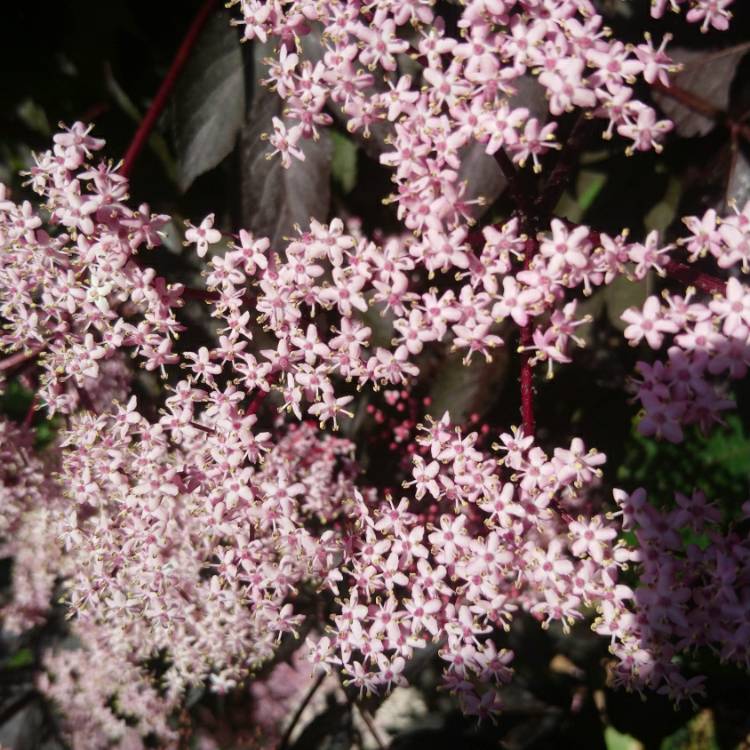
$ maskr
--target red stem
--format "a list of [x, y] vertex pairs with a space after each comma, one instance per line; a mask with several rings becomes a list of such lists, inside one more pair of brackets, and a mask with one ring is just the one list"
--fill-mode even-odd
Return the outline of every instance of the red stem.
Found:
[[24, 428], [29, 429], [32, 424], [36, 407], [39, 401], [39, 397], [38, 393], [34, 393], [31, 403], [29, 407], [22, 423]]
[[[523, 226], [529, 235], [524, 247], [524, 268], [528, 269], [538, 249], [538, 243], [536, 237], [536, 217], [533, 211], [533, 205], [525, 184], [515, 166], [504, 150], [500, 149], [496, 152], [495, 157], [508, 182], [509, 192], [520, 213]], [[535, 431], [535, 422], [533, 402], [533, 368], [531, 364], [532, 353], [527, 348], [533, 344], [533, 336], [531, 324], [521, 327], [520, 337], [521, 355], [520, 383], [521, 413], [524, 435], [533, 436]]]
[[[686, 286], [693, 286], [700, 291], [710, 294], [725, 294], [726, 288], [726, 281], [720, 278], [700, 271], [686, 264], [670, 259], [663, 268], [667, 277], [678, 281]], [[601, 244], [601, 233], [590, 229], [590, 238], [596, 245]], [[560, 220], [570, 229], [575, 229], [580, 225], [565, 219]]]
[[42, 351], [43, 351], [46, 345], [40, 345], [28, 351], [19, 352], [8, 357], [0, 361], [0, 372], [5, 372], [34, 358]]
[[[523, 431], [526, 436], [533, 436], [535, 432], [535, 422], [533, 398], [533, 367], [531, 363], [532, 353], [528, 348], [533, 344], [533, 336], [531, 324], [523, 325], [520, 333], [521, 357], [520, 382], [521, 412]], [[538, 249], [538, 242], [535, 235], [531, 235], [526, 241], [524, 248], [524, 268], [528, 269]]]
[[220, 293], [215, 291], [211, 291], [189, 287], [184, 287], [182, 294], [182, 298], [186, 300], [195, 300], [209, 302], [217, 301], [220, 297]]
[[692, 93], [675, 85], [666, 86], [656, 79], [651, 85], [652, 89], [671, 98], [691, 110], [712, 119], [720, 120], [725, 117], [724, 111]]
[[162, 83], [136, 132], [123, 160], [120, 175], [129, 176], [136, 160], [142, 150], [155, 126], [165, 106], [169, 96], [204, 26], [216, 4], [216, 0], [206, 0], [201, 7], [192, 22], [184, 38]]
[[675, 279], [688, 286], [694, 286], [699, 290], [711, 294], [725, 294], [726, 288], [726, 282], [721, 279], [697, 270], [685, 264], [675, 261], [669, 260], [665, 267], [665, 270], [668, 276]]
[[[270, 388], [268, 391], [262, 390], [256, 395], [246, 410], [246, 415], [252, 415], [256, 413], [266, 398], [270, 393]], [[268, 381], [269, 385], [274, 385], [279, 379], [280, 373], [277, 372], [269, 376]]]

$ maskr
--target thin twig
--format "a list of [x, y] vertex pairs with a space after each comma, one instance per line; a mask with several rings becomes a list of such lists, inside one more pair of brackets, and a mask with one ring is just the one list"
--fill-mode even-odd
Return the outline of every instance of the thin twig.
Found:
[[367, 710], [361, 706], [354, 700], [352, 704], [356, 707], [369, 731], [376, 743], [379, 750], [385, 750], [385, 745], [374, 723], [373, 719]]
[[43, 351], [46, 347], [46, 345], [39, 345], [29, 350], [21, 352], [18, 352], [0, 361], [0, 372], [6, 372], [31, 360]]
[[315, 693], [323, 682], [327, 675], [323, 672], [317, 678], [304, 697], [302, 702], [293, 716], [289, 725], [279, 743], [278, 750], [285, 750], [288, 746], [291, 736], [305, 709], [313, 697]]
[[573, 126], [567, 138], [559, 157], [556, 162], [537, 199], [537, 214], [542, 221], [546, 220], [553, 211], [569, 181], [571, 173], [578, 160], [580, 154], [586, 144], [593, 129], [592, 120], [582, 113]]
[[[667, 278], [675, 280], [686, 286], [692, 286], [700, 291], [710, 294], [726, 294], [726, 281], [718, 277], [700, 271], [686, 264], [669, 259], [663, 268]], [[595, 245], [601, 244], [601, 233], [590, 229], [589, 237]], [[579, 225], [566, 219], [559, 219], [570, 229], [576, 229]]]
[[38, 693], [34, 690], [30, 690], [29, 692], [25, 693], [0, 711], [0, 726], [1, 726], [32, 702], [38, 697]]
[[182, 298], [188, 300], [193, 300], [209, 302], [217, 301], [220, 297], [220, 293], [216, 291], [212, 291], [188, 287], [184, 287], [182, 294]]
[[177, 80], [188, 59], [193, 48], [205, 24], [213, 11], [217, 0], [206, 0], [201, 7], [192, 22], [176, 54], [170, 67], [134, 136], [132, 141], [124, 157], [120, 172], [124, 176], [129, 176], [136, 160], [142, 150], [155, 126], [163, 110]]
[[[500, 148], [494, 156], [508, 182], [508, 188], [511, 198], [519, 210], [522, 226], [528, 234], [524, 249], [524, 268], [529, 269], [538, 248], [536, 237], [536, 214], [531, 196], [515, 166], [504, 150]], [[533, 367], [531, 363], [532, 354], [528, 348], [533, 342], [532, 327], [528, 324], [521, 328], [520, 338], [521, 360], [520, 378], [521, 414], [525, 435], [534, 436], [535, 426], [533, 403]]]
[[507, 154], [502, 148], [495, 152], [495, 159], [502, 171], [508, 183], [508, 190], [511, 198], [521, 213], [529, 220], [532, 216], [532, 199], [520, 173], [513, 162]]
[[742, 122], [742, 118], [738, 121], [730, 117], [729, 113], [705, 100], [701, 97], [687, 90], [674, 85], [666, 86], [657, 81], [651, 84], [653, 90], [672, 99], [688, 109], [696, 113], [713, 120], [717, 123], [729, 128], [732, 132], [742, 135], [746, 140], [750, 140], [750, 128]]
[[[256, 413], [267, 397], [270, 393], [270, 387], [268, 391], [262, 390], [256, 395], [246, 410], [246, 415], [252, 415]], [[278, 372], [269, 376], [268, 380], [269, 386], [272, 386], [279, 380], [279, 373]]]
[[31, 427], [36, 409], [39, 403], [39, 396], [38, 392], [35, 392], [32, 399], [22, 424], [24, 428], [28, 429]]
[[[529, 348], [533, 343], [533, 334], [531, 324], [527, 324], [521, 327], [520, 337], [521, 357], [521, 366], [519, 380], [520, 384], [521, 414], [524, 433], [526, 436], [533, 437], [535, 432], [535, 421], [533, 399], [533, 367], [531, 363], [532, 353]], [[527, 238], [524, 248], [524, 268], [528, 269], [538, 249], [538, 241], [534, 233]]]
[[664, 269], [668, 277], [676, 280], [687, 286], [693, 286], [700, 291], [711, 294], [725, 294], [726, 290], [726, 282], [719, 278], [699, 271], [685, 264], [671, 260], [666, 265]]
[[652, 89], [657, 92], [670, 98], [689, 109], [697, 113], [712, 119], [721, 120], [726, 117], [726, 113], [719, 108], [693, 93], [675, 85], [665, 86], [656, 79], [651, 85]]

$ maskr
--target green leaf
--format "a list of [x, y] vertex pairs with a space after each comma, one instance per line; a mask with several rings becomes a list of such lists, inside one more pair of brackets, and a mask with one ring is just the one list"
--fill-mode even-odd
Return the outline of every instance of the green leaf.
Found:
[[198, 176], [218, 165], [231, 152], [243, 122], [245, 107], [245, 91], [243, 58], [237, 33], [230, 23], [226, 12], [213, 13], [207, 23], [184, 70], [177, 83], [172, 100], [172, 119], [177, 157], [177, 181], [184, 192]]
[[685, 441], [677, 446], [642, 436], [635, 426], [626, 446], [626, 459], [618, 470], [618, 480], [631, 487], [644, 486], [656, 503], [671, 504], [675, 490], [690, 495], [695, 488], [703, 490], [709, 499], [717, 501], [720, 507], [730, 516], [736, 513], [739, 501], [746, 499], [749, 488], [748, 481], [750, 474], [750, 438], [745, 433], [740, 418], [736, 415], [728, 415], [724, 428], [716, 428], [707, 437], [695, 429], [687, 430]]
[[357, 157], [358, 147], [352, 140], [333, 130], [331, 133], [333, 152], [331, 169], [333, 179], [340, 187], [343, 193], [349, 193], [355, 186], [357, 179]]
[[583, 215], [594, 202], [604, 186], [607, 180], [607, 175], [601, 172], [586, 170], [582, 170], [577, 178], [576, 190], [578, 197], [578, 204]]
[[22, 385], [19, 381], [14, 379], [10, 381], [6, 384], [4, 392], [0, 396], [0, 413], [6, 415], [12, 419], [19, 420], [23, 419], [32, 403], [34, 393]]
[[583, 169], [579, 174], [576, 181], [575, 197], [568, 191], [564, 191], [559, 200], [555, 213], [575, 223], [580, 223], [588, 210], [604, 187], [607, 181], [607, 175], [598, 171]]
[[660, 750], [719, 750], [719, 744], [716, 737], [716, 730], [713, 716], [711, 710], [704, 710], [693, 718], [677, 731], [664, 739], [661, 744]]
[[[105, 85], [118, 107], [136, 124], [140, 123], [142, 116], [137, 107], [115, 78], [110, 65], [105, 65], [104, 71]], [[150, 134], [148, 141], [149, 147], [161, 162], [167, 176], [172, 182], [177, 182], [177, 176], [176, 165], [166, 140], [161, 133], [155, 131]]]
[[644, 224], [647, 231], [657, 230], [663, 234], [673, 222], [677, 215], [678, 207], [682, 191], [682, 186], [680, 180], [674, 177], [670, 177], [665, 195], [644, 218]]
[[47, 138], [51, 136], [51, 131], [48, 119], [44, 110], [40, 105], [28, 97], [18, 105], [17, 112], [19, 118], [32, 130]]
[[619, 732], [610, 726], [605, 728], [604, 736], [607, 750], [640, 750], [642, 747], [641, 743], [632, 736]]
[[611, 325], [618, 330], [624, 331], [627, 325], [621, 318], [622, 312], [631, 307], [641, 308], [648, 296], [653, 283], [649, 274], [644, 279], [635, 281], [629, 279], [625, 276], [620, 276], [614, 279], [612, 283], [605, 287], [603, 293], [608, 319]]
[[726, 420], [726, 430], [713, 432], [706, 444], [704, 454], [708, 464], [715, 467], [719, 467], [733, 476], [742, 477], [750, 476], [750, 440], [744, 433], [741, 422], [737, 415], [730, 415]]
[[34, 657], [32, 650], [28, 648], [22, 648], [6, 660], [3, 667], [10, 669], [18, 669], [33, 665]]

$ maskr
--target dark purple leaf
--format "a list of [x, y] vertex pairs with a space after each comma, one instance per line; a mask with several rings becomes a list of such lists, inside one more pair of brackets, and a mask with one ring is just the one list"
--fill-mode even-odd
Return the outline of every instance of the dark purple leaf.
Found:
[[234, 28], [230, 26], [227, 13], [215, 13], [207, 23], [186, 66], [177, 83], [172, 100], [172, 120], [177, 158], [177, 179], [180, 190], [187, 190], [195, 178], [219, 164], [232, 150], [243, 121], [245, 106], [245, 92], [243, 62], [239, 39]]

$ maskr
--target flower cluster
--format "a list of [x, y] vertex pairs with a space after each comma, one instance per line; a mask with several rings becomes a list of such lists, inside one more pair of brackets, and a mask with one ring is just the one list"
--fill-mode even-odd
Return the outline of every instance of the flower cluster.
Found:
[[[629, 309], [622, 315], [626, 323], [625, 336], [633, 346], [644, 340], [651, 349], [659, 350], [669, 341], [665, 360], [638, 363], [638, 377], [634, 383], [636, 395], [646, 413], [639, 426], [641, 434], [662, 437], [673, 442], [682, 442], [684, 425], [696, 424], [705, 432], [722, 419], [723, 413], [735, 405], [727, 390], [727, 381], [744, 379], [750, 360], [750, 291], [736, 278], [730, 278], [722, 291], [716, 290], [710, 299], [702, 298], [693, 287], [684, 294], [664, 294], [663, 301], [653, 295], [646, 300], [641, 310]], [[740, 265], [746, 271], [750, 249], [750, 201], [745, 207], [720, 221], [712, 209], [703, 218], [686, 217], [684, 221], [691, 235], [680, 242], [690, 254], [691, 260], [712, 255], [721, 269]]]
[[[555, 116], [579, 107], [609, 122], [608, 133], [615, 129], [637, 149], [653, 149], [672, 125], [667, 121], [658, 121], [654, 109], [634, 98], [633, 85], [638, 78], [664, 81], [672, 67], [663, 45], [655, 49], [649, 36], [636, 48], [608, 38], [609, 31], [589, 0], [466, 2], [457, 25], [463, 40], [452, 39], [429, 2], [373, 3], [361, 6], [338, 2], [264, 2], [239, 0], [244, 39], [280, 40], [279, 55], [269, 60], [268, 82], [288, 104], [285, 121], [276, 118], [271, 143], [288, 166], [291, 158], [305, 158], [298, 145], [301, 138], [317, 137], [318, 128], [330, 124], [327, 104], [342, 116], [351, 132], [361, 131], [366, 136], [386, 122], [396, 150], [383, 156], [384, 163], [400, 165], [395, 177], [399, 190], [397, 199], [410, 229], [429, 220], [436, 225], [457, 223], [463, 189], [457, 179], [461, 148], [477, 140], [490, 155], [503, 148], [521, 165], [531, 159], [537, 167], [539, 157], [557, 145], [554, 140], [555, 123], [546, 125], [525, 108], [509, 105], [520, 78], [533, 74], [547, 95], [549, 112]], [[691, 10], [687, 19], [717, 25], [729, 15], [712, 0], [707, 0]], [[418, 73], [398, 76], [399, 66], [410, 53], [421, 64]], [[314, 57], [300, 53], [298, 41], [312, 36], [319, 40]], [[387, 87], [379, 86], [375, 70], [384, 73]], [[655, 5], [655, 16], [664, 10]]]
[[[597, 632], [611, 637], [611, 651], [619, 658], [614, 670], [614, 683], [642, 690], [646, 688], [656, 689], [676, 701], [702, 694], [705, 677], [701, 675], [686, 676], [680, 673], [680, 657], [692, 649], [705, 648], [712, 650], [724, 661], [730, 661], [745, 669], [750, 668], [750, 651], [748, 647], [748, 603], [738, 592], [745, 589], [750, 578], [750, 543], [747, 536], [730, 529], [728, 534], [721, 529], [722, 511], [697, 490], [689, 497], [676, 492], [674, 510], [660, 510], [648, 501], [646, 491], [639, 489], [631, 494], [615, 489], [614, 497], [620, 508], [623, 529], [634, 534], [637, 544], [639, 585], [633, 593], [614, 586], [602, 603], [602, 618], [594, 626]], [[744, 503], [738, 520], [745, 522], [750, 518], [750, 503]], [[633, 605], [625, 604], [632, 594]]]
[[45, 621], [54, 594], [57, 577], [65, 572], [65, 565], [56, 536], [56, 521], [65, 506], [59, 485], [51, 477], [56, 468], [56, 456], [39, 456], [34, 449], [34, 435], [32, 430], [4, 419], [0, 423], [0, 492], [2, 496], [2, 511], [0, 515], [0, 556], [14, 558], [13, 573], [14, 585], [13, 600], [2, 608], [3, 627], [7, 632], [19, 633]]
[[327, 671], [334, 664], [342, 668], [350, 683], [367, 692], [404, 683], [403, 668], [416, 651], [432, 641], [439, 642], [446, 686], [459, 694], [465, 711], [487, 717], [501, 705], [496, 687], [510, 679], [512, 653], [498, 649], [490, 634], [495, 628], [507, 628], [517, 610], [526, 610], [543, 623], [560, 622], [566, 630], [617, 578], [617, 568], [629, 559], [629, 551], [613, 547], [618, 531], [601, 517], [576, 521], [570, 516], [599, 476], [605, 456], [585, 449], [579, 439], [550, 457], [520, 431], [501, 435], [502, 461], [476, 448], [478, 432], [464, 432], [450, 423], [447, 415], [420, 430], [407, 495], [389, 497], [373, 510], [359, 497], [356, 515], [359, 532], [351, 560], [347, 588], [329, 635], [310, 641], [311, 661]]
[[[81, 648], [48, 653], [39, 686], [60, 708], [75, 747], [140, 747], [148, 736], [174, 748], [180, 740], [172, 722], [191, 687], [226, 694], [304, 640], [313, 670], [337, 675], [364, 694], [402, 685], [413, 654], [433, 643], [443, 666], [443, 680], [467, 712], [486, 718], [500, 709], [513, 655], [496, 637], [521, 612], [564, 629], [595, 614], [597, 632], [611, 639], [613, 682], [632, 688], [661, 690], [676, 700], [699, 696], [702, 682], [680, 669], [677, 656], [703, 645], [747, 667], [748, 543], [704, 496], [677, 497], [675, 510], [658, 509], [642, 491], [607, 493], [602, 481], [605, 456], [576, 437], [545, 449], [529, 427], [504, 429], [422, 417], [429, 400], [413, 396], [428, 358], [456, 349], [467, 363], [490, 359], [507, 341], [523, 355], [522, 378], [567, 364], [579, 344], [580, 299], [615, 280], [668, 275], [682, 252], [690, 262], [711, 256], [732, 277], [657, 297], [623, 313], [629, 343], [667, 349], [665, 361], [639, 362], [633, 388], [645, 411], [641, 432], [678, 442], [687, 424], [710, 429], [732, 405], [725, 382], [745, 376], [750, 345], [750, 292], [741, 279], [750, 255], [750, 205], [721, 220], [715, 212], [684, 219], [690, 236], [666, 245], [655, 231], [640, 241], [565, 222], [536, 206], [474, 231], [479, 209], [461, 170], [470, 148], [536, 170], [555, 142], [556, 122], [512, 103], [516, 84], [530, 75], [547, 94], [549, 116], [579, 108], [628, 141], [628, 151], [658, 149], [672, 125], [634, 95], [635, 81], [667, 83], [672, 66], [663, 44], [630, 46], [612, 38], [589, 0], [472, 0], [463, 5], [453, 37], [429, 1], [407, 0], [368, 3], [240, 0], [244, 36], [268, 47], [267, 81], [287, 103], [267, 141], [284, 166], [305, 157], [299, 143], [340, 117], [351, 132], [383, 139], [382, 163], [392, 169], [401, 233], [368, 237], [356, 220], [311, 221], [278, 246], [241, 228], [224, 243], [213, 214], [187, 227], [184, 240], [204, 263], [205, 291], [165, 282], [145, 262], [170, 218], [127, 203], [128, 183], [116, 166], [94, 163], [93, 153], [104, 145], [80, 122], [59, 133], [27, 174], [41, 205], [15, 201], [0, 187], [0, 312], [7, 325], [0, 342], [9, 352], [0, 373], [24, 367], [38, 377], [37, 404], [66, 418], [51, 452], [35, 452], [31, 424], [0, 423], [1, 536], [14, 561], [14, 600], [4, 609], [6, 628], [17, 631], [43, 621], [59, 583]], [[354, 412], [399, 459], [387, 492], [368, 485], [361, 474]], [[180, 310], [190, 297], [215, 321], [216, 336], [192, 348], [178, 337], [187, 325]], [[722, 29], [729, 2], [694, 0], [686, 19]], [[131, 359], [161, 378], [152, 401], [133, 395]], [[397, 418], [356, 396], [380, 389]], [[653, 3], [656, 16], [684, 3]], [[346, 439], [331, 434], [340, 424], [352, 429]]]
[[[690, 0], [690, 6], [686, 16], [687, 21], [693, 23], [700, 23], [701, 31], [705, 33], [712, 29], [723, 31], [728, 28], [732, 15], [729, 8], [735, 0]], [[656, 18], [662, 17], [666, 11], [680, 12], [683, 6], [688, 5], [688, 0], [651, 0], [651, 13]]]
[[[55, 232], [44, 231], [42, 213], [27, 201], [18, 205], [6, 198], [4, 188], [0, 188], [0, 240], [3, 250], [0, 260], [0, 311], [8, 326], [0, 341], [4, 347], [37, 354], [44, 363], [44, 375], [37, 391], [50, 412], [70, 413], [81, 405], [81, 398], [99, 400], [103, 406], [114, 397], [126, 398], [127, 368], [121, 355], [125, 350], [142, 357], [148, 370], [178, 361], [171, 348], [180, 327], [173, 310], [180, 305], [180, 285], [169, 286], [150, 269], [141, 267], [133, 258], [140, 248], [151, 249], [161, 244], [160, 231], [169, 217], [152, 214], [144, 203], [136, 212], [126, 206], [127, 180], [106, 164], [90, 165], [91, 153], [105, 144], [89, 134], [92, 127], [77, 123], [55, 137], [54, 149], [37, 156], [29, 174], [29, 185], [43, 198], [43, 208]], [[99, 378], [103, 361], [109, 361], [106, 380]]]

